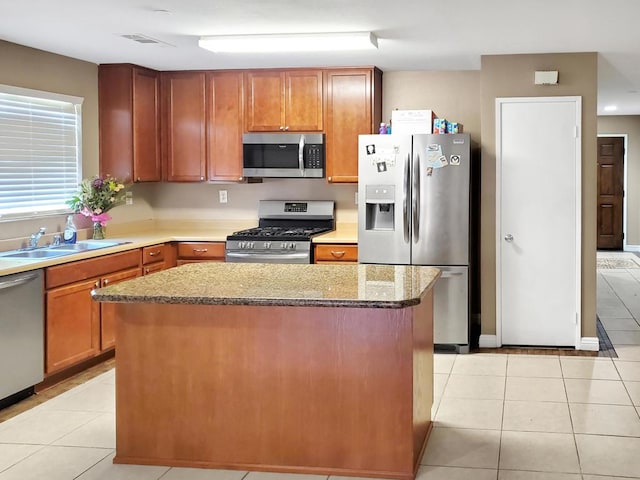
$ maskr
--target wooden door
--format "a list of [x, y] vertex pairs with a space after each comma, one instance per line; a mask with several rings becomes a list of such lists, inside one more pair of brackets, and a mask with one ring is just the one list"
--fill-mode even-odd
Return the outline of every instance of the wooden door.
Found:
[[206, 153], [205, 76], [204, 72], [166, 72], [162, 77], [164, 133], [164, 153], [168, 181], [193, 182], [205, 180], [206, 170]]
[[153, 71], [134, 68], [133, 73], [133, 172], [135, 182], [148, 181], [161, 181], [160, 132], [159, 111], [159, 77], [157, 72]]
[[597, 186], [598, 190], [597, 231], [597, 249], [608, 249], [623, 250], [623, 208], [624, 186], [624, 137], [599, 137], [597, 141], [598, 149], [597, 166], [598, 164]]
[[380, 95], [380, 82], [374, 82], [380, 75], [379, 71], [368, 69], [341, 69], [325, 71], [325, 90], [326, 108], [325, 113], [326, 151], [326, 173], [328, 181], [336, 183], [356, 183], [358, 179], [358, 135], [375, 133], [375, 124], [380, 122], [381, 108], [376, 105], [381, 104]]
[[[100, 316], [100, 347], [101, 351], [111, 348], [115, 346], [115, 303], [101, 303], [100, 306], [101, 311]], [[104, 287], [116, 284], [126, 280], [138, 277], [141, 273], [140, 268], [135, 268], [111, 274], [101, 279], [101, 286]]]
[[207, 125], [208, 179], [216, 180], [239, 181], [243, 179], [242, 166], [243, 102], [243, 72], [218, 72], [207, 74]]
[[101, 285], [98, 279], [91, 279], [46, 291], [46, 362], [45, 369], [47, 374], [51, 373], [93, 356], [100, 352], [100, 304], [92, 300], [91, 291]]
[[323, 92], [322, 83], [323, 79], [321, 71], [309, 70], [311, 71], [290, 71], [285, 73], [285, 131], [298, 131], [303, 132], [322, 131], [323, 127]]
[[285, 123], [284, 113], [285, 109], [284, 98], [284, 73], [278, 70], [267, 70], [263, 71], [250, 71], [245, 74], [245, 111], [246, 131], [269, 131], [274, 132], [283, 131]]
[[496, 192], [497, 323], [501, 331], [501, 345], [576, 346], [579, 339], [581, 302], [580, 297], [581, 246], [580, 205], [581, 174], [580, 131], [581, 106], [580, 97], [546, 97], [542, 98], [511, 98], [497, 99]]

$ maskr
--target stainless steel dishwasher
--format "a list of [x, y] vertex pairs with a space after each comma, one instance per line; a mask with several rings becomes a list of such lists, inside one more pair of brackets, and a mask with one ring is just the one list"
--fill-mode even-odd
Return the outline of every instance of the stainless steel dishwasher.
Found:
[[0, 402], [5, 406], [33, 393], [33, 386], [43, 380], [44, 374], [44, 315], [43, 270], [35, 270], [22, 273], [0, 276]]

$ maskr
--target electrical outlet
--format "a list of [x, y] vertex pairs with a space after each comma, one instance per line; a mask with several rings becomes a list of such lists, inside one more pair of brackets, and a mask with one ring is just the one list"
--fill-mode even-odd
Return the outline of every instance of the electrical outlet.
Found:
[[225, 204], [229, 201], [228, 200], [227, 190], [220, 190], [219, 193], [219, 203]]
[[133, 192], [129, 191], [128, 190], [125, 194], [125, 204], [128, 205], [132, 205], [133, 203]]

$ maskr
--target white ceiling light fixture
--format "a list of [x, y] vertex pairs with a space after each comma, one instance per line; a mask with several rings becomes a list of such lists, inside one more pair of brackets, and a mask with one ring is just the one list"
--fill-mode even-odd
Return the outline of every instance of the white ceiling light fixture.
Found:
[[235, 35], [213, 36], [204, 36], [199, 39], [199, 47], [215, 52], [239, 53], [258, 52], [288, 52], [311, 51], [331, 51], [342, 50], [347, 51], [373, 49], [378, 48], [377, 37], [371, 32], [341, 32], [337, 33], [313, 33], [279, 34]]

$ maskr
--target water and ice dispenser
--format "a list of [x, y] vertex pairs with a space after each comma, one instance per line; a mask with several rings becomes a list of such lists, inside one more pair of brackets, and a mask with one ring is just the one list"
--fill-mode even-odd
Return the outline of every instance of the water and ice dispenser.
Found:
[[365, 219], [366, 230], [394, 230], [396, 205], [395, 196], [395, 185], [366, 185], [365, 200], [366, 210]]

